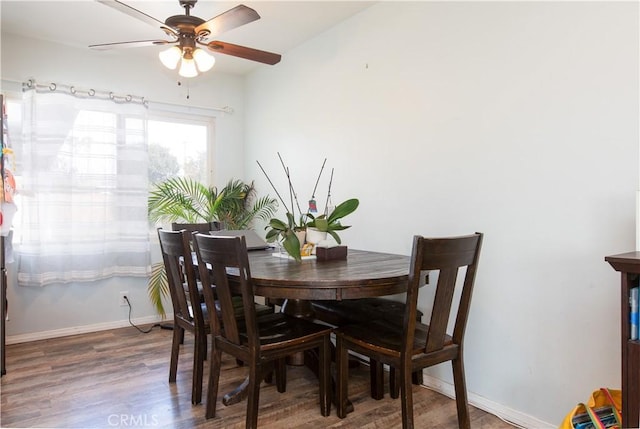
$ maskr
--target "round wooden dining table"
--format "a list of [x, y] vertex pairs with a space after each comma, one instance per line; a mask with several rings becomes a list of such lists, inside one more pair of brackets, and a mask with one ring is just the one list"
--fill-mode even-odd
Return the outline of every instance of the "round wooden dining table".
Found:
[[273, 251], [249, 251], [249, 260], [255, 295], [271, 298], [286, 300], [282, 312], [301, 317], [312, 317], [309, 300], [341, 300], [383, 296], [406, 292], [410, 260], [410, 256], [349, 249], [346, 259], [328, 260], [324, 261], [315, 259], [299, 262], [286, 258], [274, 256]]
[[[292, 316], [313, 319], [312, 300], [341, 300], [383, 296], [403, 293], [407, 291], [410, 262], [409, 256], [377, 252], [348, 249], [347, 259], [326, 260], [310, 259], [299, 262], [285, 257], [274, 256], [273, 250], [253, 250], [248, 252], [252, 280], [256, 296], [284, 300], [281, 311]], [[294, 356], [288, 362], [294, 365], [306, 365], [317, 374], [317, 360], [313, 353], [305, 353], [304, 356]], [[234, 391], [225, 395], [222, 402], [227, 406], [244, 398], [245, 382]], [[233, 278], [233, 272], [228, 273]], [[353, 408], [349, 406], [348, 411]]]

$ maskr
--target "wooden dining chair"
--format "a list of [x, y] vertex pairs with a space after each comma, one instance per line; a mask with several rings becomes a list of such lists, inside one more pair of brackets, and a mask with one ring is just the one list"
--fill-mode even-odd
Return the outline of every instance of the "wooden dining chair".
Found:
[[[345, 326], [350, 324], [369, 323], [375, 320], [379, 320], [402, 327], [406, 307], [406, 303], [380, 297], [339, 300], [319, 300], [311, 301], [314, 317], [336, 327]], [[369, 362], [370, 374], [370, 396], [377, 401], [384, 398], [384, 368], [380, 362], [370, 358]], [[399, 385], [391, 378], [389, 390], [391, 397], [397, 399], [399, 395]], [[416, 385], [423, 385], [423, 379], [422, 370], [418, 370], [412, 373], [412, 382]], [[423, 314], [421, 310], [416, 310], [416, 321], [421, 322]]]
[[[451, 360], [452, 364], [459, 428], [470, 429], [463, 359], [463, 343], [479, 256], [483, 237], [482, 232], [466, 236], [445, 238], [427, 238], [419, 236], [414, 236], [404, 318], [402, 326], [377, 320], [370, 323], [349, 325], [336, 329], [337, 401], [339, 418], [346, 418], [346, 402], [348, 390], [348, 354], [349, 350], [369, 357], [390, 367], [394, 373], [390, 378], [395, 381], [395, 371], [399, 372], [403, 428], [414, 428], [411, 372]], [[430, 278], [437, 278], [435, 293], [429, 324], [416, 322], [418, 295], [421, 284], [421, 274], [428, 269]], [[460, 298], [458, 303], [452, 335], [445, 333], [450, 316], [459, 272], [463, 272]]]
[[[216, 221], [210, 221], [212, 222], [186, 223], [173, 222], [171, 226], [173, 231], [185, 230], [189, 233], [190, 243], [192, 243], [193, 235], [195, 233], [199, 233], [208, 234], [212, 231], [220, 231], [220, 223]], [[255, 303], [256, 309], [259, 315], [271, 313], [275, 311], [274, 306], [270, 304], [262, 305], [264, 304]], [[234, 297], [234, 304], [236, 307], [236, 311], [237, 317], [242, 317], [242, 303], [240, 297]], [[204, 298], [197, 268], [195, 270], [198, 289], [200, 293], [201, 302], [204, 303]], [[205, 359], [206, 357], [206, 348], [205, 350]], [[193, 249], [192, 244], [191, 247]]]
[[[332, 331], [330, 327], [280, 313], [257, 317], [254, 306], [250, 305], [255, 300], [246, 244], [244, 237], [219, 237], [201, 234], [194, 234], [194, 243], [207, 306], [215, 317], [210, 317], [210, 328], [213, 336], [206, 406], [206, 418], [215, 417], [219, 385], [221, 353], [225, 352], [245, 362], [248, 369], [246, 428], [257, 428], [260, 383], [275, 366], [278, 390], [283, 391], [278, 379], [282, 372], [284, 358], [294, 353], [317, 349], [320, 362], [319, 375], [320, 410], [323, 417], [330, 414], [330, 360], [331, 356], [330, 335]], [[232, 295], [234, 291], [241, 294], [244, 305], [244, 323], [239, 323], [233, 315]], [[215, 304], [209, 284], [215, 284], [221, 311], [219, 315], [211, 311]]]
[[[174, 315], [173, 334], [170, 367], [169, 382], [175, 382], [180, 349], [180, 345], [184, 344], [184, 334], [186, 330], [194, 335], [194, 351], [192, 379], [192, 404], [199, 404], [202, 399], [203, 368], [207, 355], [208, 335], [210, 331], [208, 312], [204, 298], [201, 282], [197, 279], [198, 269], [193, 265], [192, 252], [192, 234], [187, 230], [175, 231], [163, 230], [159, 228], [158, 232]], [[239, 320], [244, 319], [242, 298], [238, 296], [233, 296], [234, 316]], [[254, 303], [255, 312], [259, 315], [272, 314], [274, 309], [265, 305]], [[215, 301], [216, 311], [220, 312], [219, 303]]]
[[[192, 233], [200, 233], [207, 234], [211, 231], [220, 231], [222, 228], [222, 224], [216, 220], [211, 222], [197, 223], [172, 223], [172, 229], [175, 230], [185, 229]], [[264, 313], [277, 311], [276, 306], [282, 306], [284, 301], [283, 299], [264, 298], [264, 305], [258, 308], [259, 315]]]
[[203, 365], [205, 359], [207, 346], [207, 336], [210, 332], [210, 325], [204, 321], [208, 319], [206, 306], [200, 297], [192, 259], [190, 242], [191, 234], [185, 230], [179, 231], [173, 231], [158, 229], [158, 233], [173, 309], [174, 319], [169, 378], [169, 382], [175, 382], [180, 348], [184, 340], [184, 332], [189, 330], [194, 336], [194, 347], [191, 403], [196, 404], [201, 402], [202, 395]]

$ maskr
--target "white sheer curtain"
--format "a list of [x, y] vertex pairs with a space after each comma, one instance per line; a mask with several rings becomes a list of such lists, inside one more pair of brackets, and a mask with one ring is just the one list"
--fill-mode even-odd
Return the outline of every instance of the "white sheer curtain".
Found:
[[147, 213], [148, 180], [147, 165], [146, 107], [139, 103], [115, 102], [113, 96], [100, 98], [90, 93], [84, 99], [72, 88], [67, 93], [55, 91], [42, 93], [35, 89], [25, 91], [21, 156], [21, 182], [19, 211], [19, 237], [15, 237], [18, 275], [18, 285], [41, 286], [54, 283], [85, 282], [117, 276], [146, 276], [150, 264]]

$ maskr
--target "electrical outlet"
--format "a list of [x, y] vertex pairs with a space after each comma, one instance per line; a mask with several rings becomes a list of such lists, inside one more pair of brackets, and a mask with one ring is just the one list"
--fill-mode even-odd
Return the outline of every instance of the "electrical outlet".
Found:
[[[126, 291], [121, 291], [119, 294], [119, 305], [122, 306], [127, 306], [129, 305], [127, 301], [128, 298], [129, 300], [129, 293]], [[126, 297], [127, 299], [124, 298]]]

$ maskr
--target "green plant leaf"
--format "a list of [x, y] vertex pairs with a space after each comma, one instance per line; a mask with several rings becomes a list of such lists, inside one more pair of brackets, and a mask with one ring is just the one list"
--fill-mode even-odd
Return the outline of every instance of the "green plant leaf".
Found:
[[335, 241], [339, 244], [341, 244], [341, 240], [337, 233], [332, 230], [327, 232], [335, 239]]
[[276, 218], [270, 219], [269, 226], [275, 230], [281, 231], [285, 231], [287, 228], [287, 224], [286, 224], [282, 221]]
[[314, 227], [320, 231], [323, 232], [328, 232], [329, 228], [329, 223], [327, 219], [323, 217], [317, 217], [314, 222]]
[[352, 226], [348, 226], [342, 225], [338, 222], [336, 223], [334, 223], [331, 227], [331, 231], [341, 231], [349, 228]]
[[147, 292], [150, 299], [158, 314], [164, 319], [166, 315], [162, 300], [163, 297], [169, 295], [169, 290], [168, 281], [163, 262], [158, 263], [154, 263], [151, 268], [151, 275], [148, 282]]
[[296, 235], [293, 230], [290, 229], [285, 232], [284, 238], [282, 243], [284, 247], [288, 254], [292, 256], [296, 261], [301, 261], [300, 247], [300, 243]]
[[275, 229], [271, 229], [266, 233], [265, 240], [268, 242], [272, 242], [276, 240], [280, 235], [280, 231], [279, 231]]
[[288, 212], [286, 214], [288, 222], [288, 227], [289, 229], [293, 229], [295, 226], [295, 219], [293, 214]]
[[359, 204], [359, 200], [354, 198], [353, 199], [349, 199], [336, 206], [334, 210], [329, 214], [328, 221], [330, 224], [352, 213], [358, 208]]

